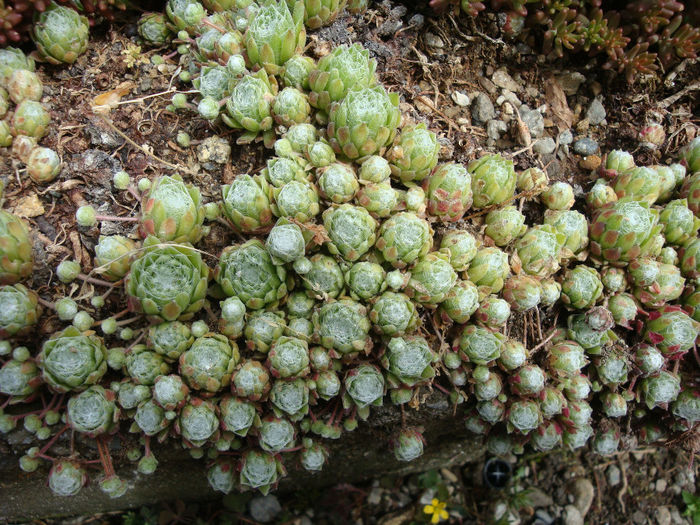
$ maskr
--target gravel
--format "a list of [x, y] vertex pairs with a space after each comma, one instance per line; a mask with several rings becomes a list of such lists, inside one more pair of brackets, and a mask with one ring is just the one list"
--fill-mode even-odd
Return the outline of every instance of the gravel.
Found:
[[490, 139], [497, 140], [507, 131], [508, 127], [506, 123], [500, 120], [492, 119], [487, 122], [486, 126], [486, 130], [487, 134]]
[[556, 144], [554, 140], [550, 137], [545, 137], [538, 140], [533, 146], [533, 151], [540, 154], [544, 155], [548, 155], [553, 153], [556, 148]]
[[601, 98], [595, 98], [591, 103], [588, 108], [586, 112], [586, 117], [588, 120], [590, 125], [597, 125], [602, 124], [606, 117], [606, 112], [600, 99]]
[[257, 497], [251, 500], [249, 504], [249, 511], [252, 518], [256, 521], [263, 523], [271, 522], [282, 510], [281, 506], [276, 496], [271, 495], [261, 497]]
[[564, 510], [562, 521], [563, 525], [584, 525], [584, 520], [579, 510], [575, 506], [571, 505], [567, 505]]
[[539, 111], [530, 109], [524, 105], [520, 109], [520, 118], [529, 130], [532, 138], [538, 138], [544, 133], [544, 119], [542, 115]]
[[593, 155], [598, 151], [599, 147], [597, 141], [588, 137], [584, 137], [575, 141], [573, 145], [574, 152], [580, 155], [585, 156]]
[[606, 475], [608, 484], [612, 487], [619, 485], [621, 481], [621, 472], [618, 466], [613, 464], [614, 465], [610, 465], [606, 471]]
[[490, 98], [485, 93], [479, 93], [474, 100], [471, 110], [472, 120], [476, 123], [481, 124], [487, 122], [495, 117], [495, 111], [494, 106]]

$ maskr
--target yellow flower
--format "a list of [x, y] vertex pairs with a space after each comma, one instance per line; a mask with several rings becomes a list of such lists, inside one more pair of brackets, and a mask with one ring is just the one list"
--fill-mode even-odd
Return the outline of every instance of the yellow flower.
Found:
[[431, 524], [436, 524], [443, 520], [447, 520], [449, 515], [445, 508], [448, 502], [441, 502], [437, 499], [432, 499], [431, 504], [424, 506], [423, 511], [425, 514], [432, 515], [431, 520]]

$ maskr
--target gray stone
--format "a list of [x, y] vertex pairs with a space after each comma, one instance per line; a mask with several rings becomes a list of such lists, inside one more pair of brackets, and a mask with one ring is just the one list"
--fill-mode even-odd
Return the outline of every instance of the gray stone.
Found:
[[582, 73], [578, 72], [569, 72], [557, 77], [557, 80], [561, 86], [565, 94], [570, 96], [576, 94], [580, 86], [586, 79], [586, 78]]
[[227, 140], [217, 136], [205, 138], [197, 148], [197, 154], [198, 160], [202, 163], [226, 164], [231, 156], [231, 146]]
[[525, 106], [520, 107], [520, 118], [527, 127], [532, 138], [538, 138], [544, 133], [544, 119], [541, 113], [536, 110], [531, 110]]
[[662, 506], [656, 508], [654, 514], [654, 519], [658, 525], [671, 525], [671, 514], [668, 508]]
[[249, 504], [249, 511], [252, 518], [256, 521], [263, 523], [271, 522], [282, 510], [281, 506], [276, 496], [272, 495], [266, 495], [268, 496], [257, 497], [251, 500]]
[[667, 487], [667, 481], [663, 478], [661, 478], [657, 480], [655, 484], [655, 488], [656, 492], [660, 492], [661, 493], [665, 491]]
[[518, 97], [512, 92], [507, 90], [503, 90], [502, 96], [505, 100], [506, 101], [511, 103], [514, 107], [518, 107], [519, 108], [522, 104], [522, 103]]
[[423, 15], [419, 14], [414, 14], [409, 20], [409, 26], [415, 27], [416, 28], [420, 28], [424, 25], [425, 21], [425, 19]]
[[591, 103], [588, 108], [586, 112], [586, 117], [588, 120], [590, 125], [599, 125], [605, 120], [606, 116], [606, 112], [604, 107], [599, 97], [596, 97]]
[[470, 102], [468, 95], [461, 91], [452, 91], [451, 96], [452, 100], [458, 105], [464, 107], [469, 106]]
[[546, 493], [537, 487], [532, 487], [534, 488], [529, 489], [527, 493], [528, 500], [530, 505], [535, 508], [544, 507], [548, 507], [553, 505], [553, 500], [552, 496]]
[[564, 509], [562, 520], [563, 525], [584, 525], [584, 520], [579, 510], [575, 506], [571, 505], [567, 505]]
[[372, 505], [377, 505], [381, 502], [381, 498], [383, 491], [383, 489], [379, 487], [373, 487], [367, 499], [367, 504]]
[[378, 28], [377, 33], [381, 36], [387, 37], [392, 36], [403, 26], [403, 22], [401, 20], [393, 19], [388, 19]]
[[492, 82], [497, 86], [512, 92], [516, 92], [520, 90], [520, 87], [518, 83], [514, 81], [512, 77], [508, 74], [505, 68], [501, 68], [494, 72], [491, 78]]
[[606, 475], [607, 479], [609, 485], [613, 487], [618, 485], [621, 481], [621, 471], [617, 465], [613, 464], [614, 465], [610, 465], [606, 471]]
[[572, 130], [565, 130], [560, 133], [558, 137], [560, 146], [561, 145], [568, 145], [572, 143], [573, 141], [573, 135], [571, 131]]
[[670, 508], [670, 512], [671, 518], [673, 525], [685, 525], [689, 524], [689, 520], [687, 520], [681, 516], [679, 511], [677, 507], [674, 506]]
[[534, 520], [531, 525], [550, 525], [554, 522], [554, 518], [548, 513], [542, 509], [536, 509], [534, 516]]
[[492, 119], [487, 122], [486, 129], [488, 137], [494, 140], [498, 140], [507, 130], [508, 128], [506, 123], [500, 120]]
[[479, 93], [474, 100], [471, 110], [472, 120], [476, 123], [484, 123], [494, 118], [495, 116], [495, 110], [490, 98], [485, 93]]
[[428, 47], [431, 47], [440, 49], [444, 47], [444, 43], [442, 39], [438, 36], [429, 32], [424, 35], [424, 39], [425, 43]]
[[575, 141], [573, 145], [574, 152], [582, 156], [587, 156], [595, 154], [599, 148], [597, 141], [588, 137], [584, 137]]
[[556, 145], [555, 141], [550, 137], [545, 137], [536, 141], [533, 147], [533, 151], [540, 154], [544, 155], [548, 155], [554, 152]]
[[570, 490], [574, 498], [573, 504], [580, 511], [582, 518], [586, 516], [592, 503], [594, 496], [594, 487], [590, 480], [586, 478], [577, 478], [572, 484]]
[[633, 522], [634, 523], [638, 525], [643, 525], [648, 522], [647, 521], [647, 517], [645, 513], [640, 510], [636, 510], [632, 515], [631, 518]]

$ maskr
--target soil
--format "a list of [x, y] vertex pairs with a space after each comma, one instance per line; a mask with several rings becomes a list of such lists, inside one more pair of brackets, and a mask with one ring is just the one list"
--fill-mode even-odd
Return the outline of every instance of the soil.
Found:
[[[546, 105], [544, 133], [558, 141], [559, 132], [572, 128], [574, 135], [595, 138], [602, 152], [626, 148], [643, 164], [653, 164], [669, 157], [698, 133], [700, 103], [690, 83], [700, 75], [700, 66], [692, 60], [657, 79], [643, 79], [631, 86], [619, 77], [600, 74], [595, 62], [579, 57], [551, 63], [522, 44], [502, 40], [494, 17], [436, 16], [423, 8], [386, 1], [372, 6], [364, 15], [341, 17], [330, 26], [309, 34], [309, 52], [319, 58], [333, 45], [360, 41], [377, 60], [379, 76], [388, 89], [400, 93], [404, 118], [424, 122], [441, 137], [441, 161], [469, 162], [485, 151], [496, 151], [514, 160], [517, 170], [537, 166], [547, 169], [551, 180], [563, 180], [573, 184], [579, 195], [593, 184], [599, 156], [581, 157], [560, 147], [557, 154], [541, 155], [533, 152], [534, 141], [517, 113], [508, 122], [510, 131], [498, 140], [490, 139], [484, 127], [474, 122], [462, 98], [485, 92], [496, 105], [497, 119], [507, 114], [504, 104], [496, 102], [503, 91], [490, 79], [502, 67], [518, 85], [517, 97], [532, 109]], [[200, 188], [205, 202], [218, 200], [218, 187], [240, 173], [259, 173], [270, 154], [261, 144], [237, 146], [231, 129], [210, 124], [189, 111], [172, 113], [166, 109], [174, 92], [188, 88], [178, 82], [178, 54], [157, 66], [149, 61], [155, 54], [166, 55], [170, 49], [136, 48], [135, 17], [92, 29], [89, 50], [70, 67], [42, 64], [37, 67], [45, 86], [43, 103], [51, 110], [52, 126], [42, 144], [57, 151], [65, 163], [59, 177], [47, 187], [32, 183], [8, 148], [0, 149], [0, 176], [6, 181], [5, 208], [27, 218], [34, 232], [36, 264], [29, 286], [50, 302], [67, 295], [90, 296], [92, 285], [65, 285], [57, 281], [53, 271], [63, 259], [78, 259], [85, 274], [93, 270], [92, 254], [101, 230], [81, 227], [75, 223], [75, 211], [81, 204], [93, 204], [100, 214], [135, 217], [140, 203], [131, 192], [113, 190], [112, 175], [123, 168], [134, 180], [177, 172]], [[587, 519], [592, 523], [634, 523], [634, 510], [650, 515], [653, 508], [669, 505], [683, 508], [679, 494], [650, 489], [650, 481], [665, 477], [671, 487], [673, 475], [692, 462], [684, 448], [698, 450], [696, 441], [674, 452], [653, 450], [636, 458], [625, 452], [608, 459], [564, 452], [521, 458], [517, 464], [528, 471], [516, 482], [522, 487], [537, 486], [554, 498], [554, 507], [568, 504], [565, 486], [573, 476], [585, 476], [595, 484], [597, 494]], [[365, 504], [373, 485], [335, 488], [312, 506], [323, 523], [401, 523], [390, 519], [420, 508], [416, 498], [427, 490], [417, 477], [376, 481], [389, 496], [408, 487], [409, 503], [400, 508]], [[510, 491], [495, 494], [474, 481], [481, 473], [452, 469], [450, 501], [464, 512], [453, 520], [479, 524], [489, 520], [489, 505], [498, 499], [514, 499]], [[557, 322], [557, 310], [545, 310], [540, 313], [513, 316], [509, 335], [535, 347]], [[215, 135], [231, 141], [232, 153], [229, 163], [203, 162], [197, 154], [205, 139]], [[227, 226], [215, 222], [199, 248], [214, 257], [236, 239]], [[655, 150], [640, 144], [639, 131], [656, 118], [666, 129], [666, 140]], [[25, 342], [30, 348], [63, 326], [54, 315], [44, 314], [37, 332]], [[607, 487], [603, 470], [611, 463], [626, 464], [626, 490]], [[605, 125], [589, 126], [583, 116], [594, 97], [601, 97], [607, 114]], [[559, 78], [567, 72], [581, 72], [586, 78], [576, 93], [562, 99]], [[102, 309], [88, 311], [99, 320], [126, 308], [122, 293], [111, 293]], [[123, 89], [117, 104], [104, 116], [94, 111], [95, 97]], [[330, 496], [346, 501], [349, 514], [331, 520], [322, 508]], [[291, 520], [300, 520], [308, 506], [296, 496], [281, 496]], [[130, 233], [135, 227], [130, 222], [103, 222], [101, 234]], [[529, 223], [541, 219], [541, 208], [527, 203], [524, 208]], [[191, 136], [191, 147], [178, 147], [175, 135], [182, 130]], [[534, 507], [526, 503], [518, 509], [524, 519], [533, 517]], [[469, 217], [469, 227], [478, 227], [478, 215]], [[436, 326], [426, 317], [424, 327]]]

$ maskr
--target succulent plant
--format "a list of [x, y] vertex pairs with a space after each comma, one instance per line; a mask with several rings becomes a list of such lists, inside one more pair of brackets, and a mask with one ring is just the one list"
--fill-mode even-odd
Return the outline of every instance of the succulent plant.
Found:
[[285, 416], [294, 421], [299, 421], [308, 413], [309, 405], [309, 387], [304, 379], [299, 378], [288, 380], [279, 380], [275, 381], [270, 392], [269, 397], [271, 403], [276, 414]]
[[390, 336], [399, 336], [414, 330], [418, 324], [418, 314], [414, 304], [405, 294], [390, 292], [385, 292], [378, 297], [372, 306], [369, 317], [376, 331], [382, 334]]
[[385, 384], [383, 375], [376, 366], [368, 364], [363, 364], [351, 369], [346, 373], [344, 382], [345, 388], [345, 395], [343, 401], [344, 405], [348, 407], [351, 402], [358, 408], [358, 416], [362, 419], [366, 419], [370, 405], [381, 405], [385, 391]]
[[300, 454], [300, 462], [303, 468], [308, 471], [313, 472], [321, 471], [328, 457], [328, 450], [321, 444], [313, 442], [309, 443], [310, 440], [306, 439], [304, 447]]
[[204, 211], [199, 190], [194, 186], [185, 184], [180, 177], [161, 176], [154, 181], [149, 191], [145, 193], [142, 205], [142, 213], [140, 226], [143, 237], [151, 235], [155, 236], [162, 241], [185, 242], [196, 243], [202, 237], [202, 227], [204, 219]]
[[668, 243], [680, 246], [690, 239], [697, 235], [698, 228], [700, 228], [700, 221], [687, 206], [687, 199], [678, 199], [668, 203], [661, 212], [659, 216], [659, 221], [663, 226], [663, 233]]
[[542, 415], [537, 402], [530, 400], [521, 400], [512, 403], [508, 410], [508, 425], [522, 434], [527, 434], [539, 427], [542, 422]]
[[[47, 110], [39, 102], [31, 100], [25, 100], [16, 106], [11, 122], [11, 131], [13, 136], [27, 136], [39, 140], [47, 134], [50, 121], [50, 116]], [[19, 144], [16, 137], [12, 149]], [[27, 157], [21, 160], [27, 160], [31, 149], [27, 153]]]
[[345, 281], [348, 286], [350, 294], [352, 298], [359, 301], [372, 299], [377, 296], [385, 290], [387, 286], [386, 279], [386, 273], [380, 264], [364, 261], [354, 263], [351, 267], [345, 274]]
[[683, 390], [677, 397], [675, 401], [673, 401], [671, 409], [673, 414], [677, 417], [686, 421], [689, 427], [699, 420], [700, 420], [700, 393], [697, 389], [693, 390]]
[[573, 188], [569, 183], [558, 181], [555, 182], [540, 194], [540, 201], [550, 210], [568, 210], [574, 205], [574, 195]]
[[163, 375], [156, 378], [153, 389], [153, 398], [156, 403], [166, 411], [172, 411], [179, 410], [184, 405], [188, 398], [190, 390], [179, 375], [173, 374], [171, 375]]
[[344, 204], [337, 207], [327, 209], [323, 215], [324, 225], [331, 241], [326, 245], [330, 252], [341, 256], [346, 260], [351, 262], [356, 260], [367, 252], [374, 244], [376, 237], [375, 233], [377, 224], [366, 209], [348, 204]]
[[486, 227], [484, 232], [497, 246], [501, 247], [505, 246], [525, 233], [527, 229], [524, 215], [514, 206], [508, 206], [494, 210], [488, 213], [485, 219], [485, 223]]
[[549, 279], [544, 279], [540, 281], [541, 293], [540, 305], [545, 307], [554, 305], [560, 298], [562, 289], [560, 283], [551, 278]]
[[658, 374], [642, 379], [640, 386], [640, 390], [645, 404], [651, 409], [657, 406], [667, 404], [673, 402], [678, 396], [680, 392], [680, 378], [672, 373], [661, 370]]
[[14, 359], [9, 359], [0, 369], [0, 393], [9, 396], [10, 403], [18, 403], [32, 398], [39, 387], [42, 383], [41, 373], [34, 362], [30, 360], [21, 361]]
[[87, 18], [72, 9], [52, 2], [43, 12], [38, 15], [33, 27], [32, 37], [42, 58], [53, 64], [68, 63], [74, 63], [81, 54], [87, 49], [89, 34], [89, 24]]
[[510, 304], [506, 300], [494, 295], [487, 295], [481, 302], [475, 313], [475, 319], [481, 324], [488, 328], [497, 329], [506, 324], [511, 314]]
[[285, 419], [269, 416], [264, 418], [258, 430], [259, 434], [259, 441], [260, 447], [265, 451], [275, 453], [294, 447], [295, 429], [292, 423]]
[[312, 265], [311, 270], [302, 276], [303, 285], [306, 289], [309, 296], [321, 299], [328, 298], [334, 298], [338, 296], [342, 290], [344, 285], [344, 278], [343, 273], [339, 265], [333, 258], [323, 254], [317, 253], [309, 259]]
[[470, 281], [479, 286], [480, 296], [485, 296], [492, 293], [498, 293], [503, 287], [505, 280], [510, 272], [510, 267], [508, 261], [508, 256], [500, 249], [493, 247], [486, 247], [479, 250], [476, 255], [472, 260], [467, 271]]
[[493, 332], [485, 328], [470, 324], [465, 326], [459, 339], [459, 351], [466, 360], [477, 365], [486, 365], [499, 358], [504, 343], [506, 338], [502, 334]]
[[44, 343], [41, 351], [37, 357], [37, 363], [42, 370], [43, 379], [52, 389], [58, 392], [81, 391], [94, 384], [103, 376], [107, 369], [105, 345], [100, 338], [90, 333], [83, 334], [74, 327], [71, 326], [55, 334]]
[[371, 339], [368, 335], [370, 327], [370, 322], [367, 316], [366, 308], [359, 303], [349, 299], [342, 299], [337, 301], [324, 304], [313, 316], [313, 320], [319, 343], [326, 348], [334, 349], [343, 354], [355, 353], [371, 349]]
[[359, 173], [359, 179], [361, 183], [366, 184], [373, 183], [377, 184], [384, 183], [389, 183], [389, 178], [391, 174], [391, 168], [388, 161], [384, 157], [377, 155], [373, 155], [363, 159], [363, 160], [360, 166]]
[[310, 91], [309, 79], [309, 75], [316, 65], [312, 58], [302, 55], [296, 54], [284, 63], [283, 79], [285, 87], [293, 87], [300, 90]]
[[480, 209], [493, 205], [503, 203], [512, 197], [514, 193], [517, 179], [511, 160], [507, 160], [496, 154], [484, 156], [470, 163], [468, 169], [472, 179], [473, 201], [474, 208]]
[[[397, 142], [389, 151], [387, 156], [391, 164], [391, 173], [402, 182], [414, 181], [418, 182], [425, 179], [436, 165], [438, 160], [439, 145], [435, 133], [429, 131], [423, 123], [410, 125], [403, 128]], [[471, 196], [471, 187], [468, 192]]]
[[539, 277], [547, 277], [559, 270], [563, 246], [567, 238], [550, 224], [532, 226], [524, 235], [517, 240], [515, 246], [520, 267], [526, 273]]
[[662, 306], [667, 302], [672, 301], [680, 297], [684, 289], [685, 281], [681, 276], [680, 269], [676, 266], [671, 264], [659, 263], [656, 279], [653, 283], [647, 286], [641, 286], [635, 287], [634, 292], [635, 297], [646, 307], [658, 307]]
[[304, 19], [305, 25], [311, 29], [316, 29], [322, 26], [330, 24], [335, 20], [339, 13], [343, 11], [347, 0], [303, 0], [304, 8]]
[[686, 177], [679, 192], [679, 196], [682, 198], [686, 198], [688, 202], [688, 206], [696, 216], [700, 216], [700, 176], [696, 172], [688, 177]]
[[349, 165], [340, 163], [334, 163], [319, 171], [318, 184], [320, 193], [322, 197], [335, 203], [343, 203], [348, 202], [353, 199], [359, 188], [359, 184], [354, 171]]
[[[229, 96], [236, 83], [236, 79], [231, 74], [228, 69], [222, 66], [203, 66], [198, 77], [192, 81], [194, 88], [198, 89], [203, 99], [211, 99], [217, 103], [226, 97]], [[207, 111], [202, 112], [202, 103], [197, 109], [203, 117], [207, 118]], [[213, 29], [206, 34], [214, 33], [217, 37], [221, 34], [217, 30]]]
[[70, 398], [67, 403], [66, 420], [73, 430], [91, 437], [95, 437], [109, 432], [116, 428], [119, 412], [116, 406], [114, 392], [105, 389], [98, 385], [93, 385], [86, 390]]
[[307, 181], [303, 166], [298, 160], [292, 158], [282, 157], [274, 157], [267, 160], [266, 167], [261, 171], [266, 180], [276, 188], [280, 188], [289, 182], [294, 180], [302, 182]]
[[273, 263], [277, 265], [281, 265], [292, 262], [301, 258], [305, 255], [305, 241], [301, 229], [297, 224], [289, 223], [284, 219], [280, 219], [268, 234], [265, 245]]
[[503, 291], [503, 297], [510, 305], [512, 310], [517, 311], [525, 311], [535, 307], [540, 303], [541, 297], [541, 285], [539, 280], [533, 277], [526, 275], [517, 275], [509, 278], [505, 281]]
[[259, 65], [265, 68], [269, 74], [276, 74], [280, 72], [282, 66], [293, 56], [302, 52], [306, 42], [306, 33], [303, 22], [304, 12], [304, 7], [301, 2], [291, 3], [292, 12], [284, 0], [262, 5], [252, 17], [248, 25], [245, 36], [247, 59], [251, 66]]
[[440, 304], [440, 311], [444, 319], [447, 318], [456, 323], [462, 324], [466, 322], [477, 309], [479, 306], [479, 295], [478, 288], [471, 281], [458, 280], [454, 286], [448, 293], [447, 298]]
[[152, 386], [158, 377], [169, 372], [169, 366], [162, 355], [151, 351], [144, 345], [135, 345], [127, 355], [125, 361], [126, 374], [137, 384]]
[[46, 184], [54, 180], [60, 172], [62, 164], [60, 159], [55, 151], [49, 148], [41, 147], [36, 147], [31, 150], [27, 162], [27, 173], [34, 182], [40, 184]]
[[189, 349], [182, 354], [179, 359], [179, 369], [182, 376], [192, 389], [203, 390], [212, 394], [217, 392], [228, 385], [234, 368], [240, 359], [240, 355], [237, 346], [229, 341], [224, 335], [210, 333], [196, 339]]
[[311, 91], [309, 95], [309, 100], [312, 106], [327, 114], [330, 109], [331, 104], [343, 100], [349, 91], [372, 87], [378, 82], [375, 75], [376, 61], [369, 58], [369, 52], [357, 43], [351, 46], [343, 45], [337, 46], [327, 55], [319, 60], [316, 68], [309, 73], [308, 80]]
[[256, 311], [250, 315], [246, 324], [244, 332], [246, 343], [249, 349], [254, 349], [260, 352], [267, 353], [271, 344], [281, 336], [283, 335], [286, 324], [283, 316], [281, 313], [270, 311]]
[[597, 210], [607, 204], [618, 200], [617, 196], [613, 188], [607, 184], [607, 182], [603, 179], [598, 179], [586, 195], [586, 202], [589, 208], [593, 210]]
[[413, 267], [405, 291], [408, 296], [428, 308], [433, 308], [446, 299], [447, 295], [454, 285], [457, 279], [456, 273], [452, 267], [446, 254], [439, 252], [431, 252], [420, 258]]
[[48, 477], [48, 485], [54, 495], [65, 497], [77, 495], [80, 490], [87, 482], [87, 474], [84, 468], [78, 463], [68, 460], [56, 460], [53, 464]]
[[428, 199], [427, 204], [428, 213], [439, 218], [442, 222], [452, 222], [460, 220], [466, 211], [471, 207], [472, 199], [471, 178], [469, 173], [462, 165], [453, 163], [439, 165], [428, 178], [423, 181], [423, 188]]
[[644, 338], [651, 344], [666, 355], [671, 356], [684, 353], [692, 347], [697, 338], [700, 325], [677, 306], [666, 305], [659, 309], [650, 313], [645, 327]]
[[549, 187], [549, 179], [546, 172], [536, 167], [529, 168], [517, 174], [516, 186], [518, 191], [528, 193], [534, 196], [539, 195]]
[[309, 352], [307, 343], [299, 338], [293, 337], [282, 336], [273, 343], [268, 354], [268, 367], [270, 371], [275, 377], [288, 378], [293, 378], [306, 376], [309, 372]]
[[293, 180], [274, 190], [275, 202], [272, 206], [273, 213], [278, 216], [296, 220], [303, 223], [310, 221], [320, 210], [318, 192], [314, 186], [307, 182], [302, 182], [298, 180]]
[[606, 291], [613, 293], [617, 293], [624, 292], [627, 287], [626, 274], [624, 270], [615, 267], [605, 266], [600, 272], [601, 281]]
[[376, 246], [381, 252], [385, 260], [397, 268], [403, 268], [417, 259], [426, 255], [432, 247], [432, 230], [428, 222], [409, 212], [402, 212], [393, 215], [382, 223], [377, 237]]
[[268, 252], [261, 241], [257, 239], [251, 239], [243, 244], [226, 248], [213, 275], [227, 296], [236, 296], [250, 309], [257, 310], [277, 303], [287, 293], [286, 280], [286, 272], [283, 266], [275, 266]]
[[256, 450], [249, 450], [243, 456], [240, 463], [240, 474], [239, 481], [241, 486], [259, 490], [262, 494], [266, 495], [272, 487], [276, 485], [280, 476], [284, 474], [284, 469], [281, 463], [272, 454]]
[[255, 422], [257, 417], [257, 412], [253, 403], [234, 397], [228, 395], [221, 398], [219, 402], [219, 409], [221, 417], [221, 426], [222, 430], [233, 433], [238, 436], [245, 437]]
[[189, 348], [194, 341], [194, 339], [188, 326], [178, 321], [160, 323], [149, 328], [148, 341], [149, 346], [158, 353], [171, 360], [175, 360], [179, 358], [181, 354]]
[[139, 404], [134, 415], [134, 425], [147, 436], [153, 436], [163, 431], [169, 426], [170, 422], [165, 416], [166, 412], [155, 400], [149, 399]]
[[580, 310], [592, 307], [600, 297], [603, 291], [603, 286], [597, 271], [589, 266], [579, 265], [565, 273], [562, 283], [562, 289], [561, 298], [564, 303], [571, 308]]
[[560, 389], [552, 387], [545, 387], [538, 395], [541, 413], [545, 419], [550, 419], [563, 413], [567, 405], [567, 401]]
[[542, 369], [536, 365], [525, 365], [519, 369], [509, 377], [510, 387], [513, 392], [521, 396], [538, 395], [544, 388], [546, 379], [546, 375]]
[[334, 103], [329, 112], [329, 122], [327, 132], [330, 143], [337, 154], [341, 154], [351, 160], [375, 154], [393, 141], [400, 118], [400, 112], [398, 108], [399, 99], [397, 93], [388, 94], [382, 86], [375, 86], [351, 91], [338, 103]]
[[219, 424], [216, 405], [211, 402], [203, 400], [199, 398], [191, 398], [179, 413], [179, 417], [175, 422], [176, 431], [181, 435], [187, 446], [194, 447], [201, 447], [209, 440], [215, 437], [218, 432]]
[[41, 308], [38, 295], [21, 284], [0, 286], [0, 337], [7, 338], [19, 335], [24, 335], [30, 331], [37, 322], [41, 314]]
[[700, 277], [700, 239], [696, 238], [686, 242], [679, 252], [681, 273], [686, 277], [693, 280], [697, 284]]
[[631, 261], [648, 252], [650, 243], [656, 234], [661, 230], [661, 226], [657, 225], [658, 217], [656, 210], [651, 210], [646, 203], [627, 199], [621, 199], [603, 206], [591, 222], [590, 227], [590, 247], [591, 253], [594, 257], [601, 258], [614, 266], [624, 266]]
[[421, 456], [423, 452], [425, 441], [422, 435], [416, 429], [402, 429], [392, 443], [394, 455], [397, 460], [405, 462], [409, 462]]
[[635, 200], [647, 202], [650, 205], [654, 204], [658, 198], [661, 191], [661, 179], [657, 170], [646, 167], [636, 167], [618, 175], [613, 182], [613, 187], [619, 200], [625, 197]]
[[357, 194], [357, 202], [371, 214], [374, 218], [388, 218], [398, 205], [399, 193], [387, 182], [381, 183], [372, 183], [361, 186]]
[[261, 70], [254, 74], [247, 75], [237, 83], [226, 103], [226, 113], [222, 113], [221, 117], [225, 124], [232, 128], [245, 131], [237, 140], [238, 144], [251, 143], [261, 133], [266, 146], [271, 147], [274, 141], [272, 109], [272, 102], [276, 89], [270, 82], [265, 70]]
[[431, 349], [428, 343], [424, 338], [417, 336], [392, 337], [387, 345], [387, 350], [382, 360], [383, 365], [388, 371], [387, 381], [394, 389], [405, 385], [411, 387], [419, 383], [425, 382], [433, 378], [435, 374], [432, 364], [437, 360], [437, 356]]
[[10, 47], [5, 47], [0, 50], [0, 78], [0, 86], [5, 86], [13, 72], [18, 69], [22, 69], [34, 72], [35, 70], [35, 63], [33, 58], [26, 56], [21, 49]]
[[546, 421], [530, 434], [530, 441], [533, 447], [538, 451], [545, 452], [561, 446], [563, 430], [555, 421]]
[[244, 360], [240, 366], [233, 374], [231, 384], [233, 393], [238, 397], [247, 399], [251, 401], [256, 401], [266, 396], [270, 388], [270, 378], [267, 370], [259, 361], [251, 360]]
[[588, 223], [585, 216], [577, 211], [571, 210], [554, 211], [548, 210], [545, 214], [544, 224], [552, 225], [555, 230], [565, 236], [565, 241], [563, 247], [562, 256], [567, 258], [574, 257], [581, 258], [586, 254], [585, 249], [587, 248], [589, 240], [588, 233]]
[[478, 247], [477, 242], [472, 234], [464, 230], [449, 230], [443, 237], [440, 244], [440, 251], [447, 253], [450, 259], [450, 262], [456, 272], [465, 271], [476, 255]]
[[153, 45], [165, 45], [170, 39], [172, 34], [166, 23], [165, 17], [162, 13], [149, 12], [142, 14], [138, 21], [137, 27], [139, 35], [146, 43]]
[[167, 321], [190, 318], [194, 313], [202, 308], [206, 295], [209, 270], [202, 260], [201, 255], [187, 244], [162, 244], [154, 237], [148, 237], [144, 243], [144, 249], [138, 258], [133, 262], [125, 283], [131, 309], [152, 316], [157, 316]]

